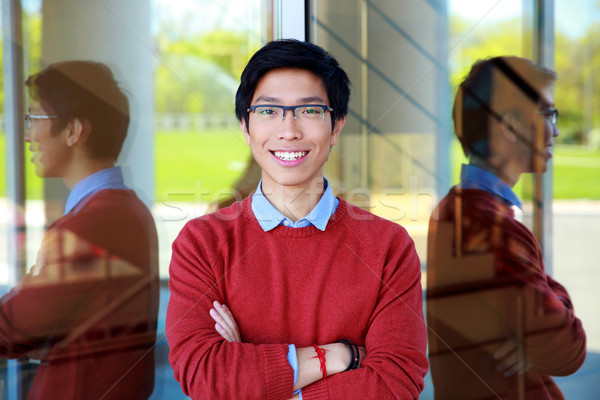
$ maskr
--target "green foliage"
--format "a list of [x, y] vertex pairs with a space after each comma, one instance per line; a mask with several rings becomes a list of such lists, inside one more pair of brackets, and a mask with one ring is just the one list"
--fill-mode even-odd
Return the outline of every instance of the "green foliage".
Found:
[[450, 19], [450, 36], [449, 45], [452, 50], [451, 55], [451, 72], [450, 81], [452, 86], [455, 90], [468, 73], [472, 64], [478, 60], [501, 55], [523, 55], [523, 42], [521, 30], [515, 28], [521, 26], [521, 20], [517, 18], [505, 20], [494, 24], [488, 23], [477, 25], [453, 14]]
[[600, 22], [591, 26], [583, 37], [574, 39], [560, 32], [556, 34], [556, 43], [555, 68], [559, 76], [555, 89], [555, 103], [560, 110], [559, 127], [561, 134], [558, 138], [558, 142], [583, 144], [587, 142], [588, 131], [600, 127], [600, 114], [597, 110], [600, 105], [600, 55], [600, 37], [599, 32]]
[[[561, 132], [557, 142], [564, 143], [587, 144], [589, 131], [600, 128], [600, 58], [600, 21], [589, 26], [582, 38], [572, 38], [562, 32], [555, 32], [555, 69], [559, 77], [555, 87], [555, 106], [560, 109], [559, 128]], [[478, 25], [453, 15], [450, 21], [451, 37], [449, 43], [451, 49], [451, 85], [455, 89], [467, 74], [472, 64], [479, 59], [502, 55], [511, 55], [524, 56], [526, 45], [520, 18]]]
[[157, 112], [215, 112], [217, 113], [233, 111], [234, 97], [242, 70], [253, 53], [261, 46], [249, 40], [247, 32], [216, 30], [206, 33], [180, 37], [174, 40], [166, 32], [158, 33], [155, 39], [161, 55], [155, 71], [155, 85], [156, 89], [155, 102]]

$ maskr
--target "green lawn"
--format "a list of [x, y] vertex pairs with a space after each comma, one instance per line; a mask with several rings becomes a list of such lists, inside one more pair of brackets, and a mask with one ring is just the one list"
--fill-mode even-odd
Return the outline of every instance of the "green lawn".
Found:
[[[212, 201], [221, 193], [231, 187], [242, 173], [250, 154], [242, 134], [238, 129], [234, 132], [227, 129], [204, 132], [200, 134], [192, 132], [158, 132], [155, 137], [155, 163], [156, 201], [168, 200], [173, 201]], [[591, 151], [581, 147], [559, 146], [555, 149], [554, 166], [554, 191], [556, 199], [600, 199], [600, 150]], [[32, 165], [29, 161], [30, 153], [26, 151], [26, 182], [27, 198], [41, 198], [42, 180], [34, 174]], [[5, 196], [5, 175], [4, 136], [0, 134], [0, 197]], [[460, 163], [463, 159], [460, 149], [456, 144], [453, 148], [453, 182], [457, 182]], [[520, 194], [520, 187], [514, 189]]]
[[600, 150], [589, 150], [580, 147], [558, 146], [554, 153], [554, 197], [561, 199], [579, 199], [583, 198], [592, 199], [600, 199]]
[[214, 201], [219, 193], [233, 186], [242, 173], [250, 156], [250, 151], [240, 130], [233, 132], [227, 129], [216, 131], [200, 133], [184, 132], [173, 133], [157, 132], [155, 142], [156, 163], [155, 167], [156, 187], [156, 200], [187, 201]]

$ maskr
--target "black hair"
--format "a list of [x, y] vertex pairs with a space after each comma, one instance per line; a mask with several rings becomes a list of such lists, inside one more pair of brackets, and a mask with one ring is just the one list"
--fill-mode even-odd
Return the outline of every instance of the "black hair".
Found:
[[120, 152], [127, 133], [130, 119], [129, 114], [129, 103], [127, 98], [116, 82], [110, 69], [102, 63], [87, 61], [67, 61], [53, 64], [39, 72], [28, 77], [25, 84], [32, 99], [39, 102], [48, 112], [58, 116], [58, 122], [59, 130], [64, 129], [71, 120], [75, 118], [80, 119], [83, 123], [86, 119], [91, 124], [91, 133], [85, 147], [89, 157], [116, 160]]
[[[556, 73], [525, 58], [500, 56], [478, 61], [473, 64], [469, 73], [459, 87], [455, 99], [453, 110], [453, 116], [455, 131], [466, 156], [475, 156], [485, 160], [489, 155], [488, 141], [490, 118], [503, 119], [498, 111], [494, 110], [492, 103], [493, 96], [501, 95], [509, 90], [505, 82], [510, 82], [518, 88], [518, 94], [536, 104], [541, 100], [540, 91], [553, 83], [556, 79]], [[504, 78], [504, 82], [498, 80], [494, 75], [500, 73]]]
[[251, 104], [255, 89], [262, 77], [272, 70], [283, 68], [295, 68], [307, 70], [321, 78], [324, 84], [330, 104], [333, 109], [332, 114], [332, 130], [335, 122], [343, 118], [347, 113], [350, 94], [350, 81], [346, 73], [329, 53], [322, 48], [314, 44], [293, 39], [284, 39], [267, 43], [251, 57], [241, 76], [241, 81], [236, 94], [236, 104], [235, 109], [237, 118], [240, 122], [244, 120], [248, 125], [249, 117], [247, 110]]

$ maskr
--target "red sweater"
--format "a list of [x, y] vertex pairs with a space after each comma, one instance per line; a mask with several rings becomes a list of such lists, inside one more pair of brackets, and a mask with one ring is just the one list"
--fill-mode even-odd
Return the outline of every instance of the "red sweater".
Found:
[[[521, 223], [514, 219], [513, 211], [485, 191], [472, 189], [459, 190], [454, 187], [440, 203], [430, 222], [427, 269], [427, 316], [429, 328], [429, 354], [436, 399], [518, 399], [520, 389], [527, 399], [563, 399], [563, 395], [550, 376], [573, 374], [583, 363], [586, 353], [586, 340], [582, 325], [573, 312], [569, 296], [566, 289], [545, 273], [541, 249], [532, 233]], [[507, 348], [516, 349], [519, 342], [522, 346], [522, 354], [529, 368], [519, 379], [519, 373], [506, 378], [497, 368], [504, 358], [500, 356]]]
[[[195, 399], [289, 399], [293, 393], [293, 372], [287, 360], [288, 343], [300, 347], [329, 343], [345, 338], [367, 347], [367, 356], [359, 369], [334, 375], [303, 388], [303, 399], [416, 399], [423, 388], [423, 378], [427, 371], [425, 324], [423, 320], [419, 260], [412, 241], [403, 228], [350, 205], [342, 200], [323, 233], [313, 226], [302, 228], [279, 227], [264, 233], [253, 214], [250, 196], [242, 202], [213, 214], [189, 221], [173, 244], [173, 254], [170, 269], [170, 299], [167, 313], [166, 328], [170, 351], [170, 362], [185, 393]], [[239, 326], [243, 343], [230, 343], [223, 340], [216, 331], [209, 311], [215, 299], [228, 305]]]
[[9, 358], [27, 355], [41, 361], [29, 394], [29, 399], [147, 399], [153, 391], [154, 371], [153, 344], [155, 340], [158, 298], [157, 234], [151, 214], [132, 190], [101, 190], [83, 200], [70, 212], [53, 223], [45, 234], [36, 264], [17, 286], [0, 300], [0, 355]]

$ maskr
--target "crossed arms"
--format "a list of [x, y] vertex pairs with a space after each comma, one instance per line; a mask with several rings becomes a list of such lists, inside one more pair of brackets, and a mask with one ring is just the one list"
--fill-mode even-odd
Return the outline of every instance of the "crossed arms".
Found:
[[[294, 250], [268, 251], [264, 242], [253, 240], [247, 249], [220, 242], [208, 243], [216, 225], [203, 226], [205, 220], [186, 225], [174, 243], [170, 274], [171, 295], [166, 322], [171, 364], [185, 394], [197, 399], [205, 398], [290, 399], [295, 389], [302, 387], [303, 400], [317, 399], [416, 398], [423, 387], [423, 378], [427, 371], [425, 324], [422, 315], [422, 295], [418, 257], [404, 230], [398, 231], [395, 225], [381, 251], [377, 242], [341, 244], [329, 255], [315, 246], [315, 250], [326, 268], [305, 264], [297, 268], [287, 268], [277, 257], [286, 257]], [[235, 331], [229, 331], [231, 343], [215, 329], [215, 322], [209, 313], [214, 301], [224, 304], [234, 313], [242, 342], [237, 341]], [[359, 369], [343, 372], [349, 364], [349, 353], [344, 344], [334, 343], [345, 338], [365, 348]], [[295, 388], [293, 370], [288, 360], [289, 344], [294, 344], [298, 352], [299, 374]], [[323, 380], [320, 366], [312, 344], [326, 348], [327, 379]], [[316, 260], [317, 255], [297, 253], [307, 260]], [[340, 258], [353, 262], [339, 262]]]

